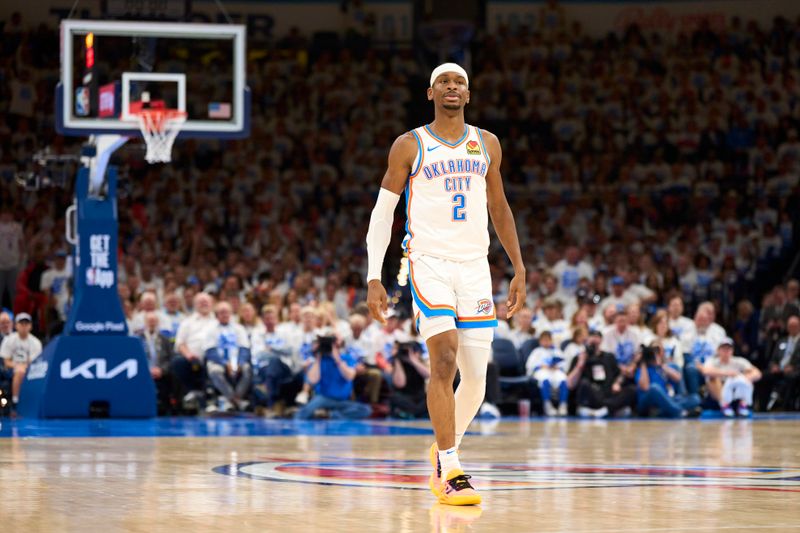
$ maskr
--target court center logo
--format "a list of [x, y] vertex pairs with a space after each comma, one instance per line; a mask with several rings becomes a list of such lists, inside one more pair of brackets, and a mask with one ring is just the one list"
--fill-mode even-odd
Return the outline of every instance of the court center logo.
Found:
[[[783, 492], [800, 492], [800, 468], [778, 468], [695, 466], [559, 464], [519, 463], [473, 463], [465, 465], [477, 489], [490, 491], [595, 488], [654, 487], [664, 486]], [[256, 462], [231, 464], [213, 468], [216, 473], [259, 480], [396, 489], [428, 490], [429, 462], [418, 461], [329, 458], [316, 461], [305, 461], [271, 458]]]

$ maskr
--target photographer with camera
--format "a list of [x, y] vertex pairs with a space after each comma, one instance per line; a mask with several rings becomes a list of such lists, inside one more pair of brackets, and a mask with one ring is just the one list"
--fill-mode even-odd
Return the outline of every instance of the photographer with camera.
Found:
[[624, 385], [624, 378], [614, 355], [600, 350], [603, 337], [601, 332], [597, 330], [591, 330], [585, 344], [585, 350], [580, 353], [573, 359], [567, 379], [568, 388], [576, 391], [577, 412], [580, 417], [602, 418], [631, 408], [635, 401], [635, 388], [631, 385]]
[[696, 394], [679, 395], [672, 384], [681, 382], [681, 372], [674, 368], [665, 361], [664, 350], [661, 340], [655, 340], [648, 346], [643, 346], [641, 360], [636, 371], [637, 395], [637, 409], [641, 416], [652, 415], [669, 418], [681, 418], [686, 416], [699, 414], [700, 397]]
[[418, 342], [411, 341], [409, 342], [397, 342], [395, 346], [395, 353], [392, 359], [392, 370], [391, 375], [393, 390], [390, 400], [392, 414], [401, 418], [428, 418], [425, 383], [430, 376], [430, 370], [426, 361], [422, 360], [422, 349]]
[[344, 349], [341, 341], [329, 332], [318, 333], [312, 344], [312, 349], [304, 364], [306, 382], [314, 388], [314, 397], [295, 414], [295, 419], [306, 420], [313, 419], [317, 410], [327, 410], [331, 419], [360, 419], [369, 417], [373, 411], [369, 405], [351, 400], [354, 379], [356, 375], [357, 358], [349, 351]]

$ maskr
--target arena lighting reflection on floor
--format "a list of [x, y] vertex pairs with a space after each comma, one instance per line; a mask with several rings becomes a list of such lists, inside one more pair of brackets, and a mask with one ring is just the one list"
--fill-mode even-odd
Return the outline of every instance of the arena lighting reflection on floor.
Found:
[[[174, 417], [139, 420], [121, 419], [16, 419], [0, 418], [0, 438], [113, 437], [234, 437], [258, 436], [262, 437], [279, 436], [390, 436], [433, 435], [430, 426], [424, 421], [408, 422], [396, 420], [338, 421], [333, 420], [303, 421], [276, 419], [264, 419], [244, 416], [220, 418], [200, 417]], [[753, 422], [772, 420], [800, 420], [800, 413], [777, 413], [755, 416]], [[657, 419], [603, 420], [568, 419], [568, 423], [606, 423], [633, 422], [646, 424]], [[476, 432], [483, 434], [494, 434], [494, 428], [499, 420], [481, 421]], [[502, 418], [502, 422], [526, 422], [514, 417]], [[531, 418], [529, 423], [543, 423], [549, 420], [542, 418]], [[702, 419], [701, 423], [717, 423], [725, 419]]]

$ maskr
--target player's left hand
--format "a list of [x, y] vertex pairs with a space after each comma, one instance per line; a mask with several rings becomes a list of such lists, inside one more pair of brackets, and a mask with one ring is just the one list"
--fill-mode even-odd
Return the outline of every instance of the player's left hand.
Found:
[[510, 283], [509, 288], [507, 304], [508, 309], [507, 318], [511, 318], [514, 314], [525, 306], [526, 302], [526, 292], [525, 277], [518, 274], [514, 276]]

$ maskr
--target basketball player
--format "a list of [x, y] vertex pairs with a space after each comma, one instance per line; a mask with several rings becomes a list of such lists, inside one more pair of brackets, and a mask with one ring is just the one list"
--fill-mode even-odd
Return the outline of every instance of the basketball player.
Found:
[[[435, 121], [398, 137], [390, 150], [388, 165], [371, 218], [367, 237], [368, 259], [368, 306], [373, 317], [382, 323], [387, 309], [387, 294], [381, 282], [382, 263], [389, 242], [394, 210], [404, 190], [407, 206], [407, 236], [404, 244], [409, 254], [409, 268], [415, 317], [430, 354], [431, 373], [427, 403], [436, 439], [429, 452], [434, 470], [429, 487], [440, 502], [455, 505], [478, 505], [481, 500], [460, 465], [457, 452], [461, 439], [484, 399], [486, 373], [496, 321], [487, 255], [489, 243], [488, 214], [515, 270], [508, 297], [509, 317], [524, 306], [526, 277], [512, 213], [506, 199], [500, 174], [501, 146], [493, 134], [465, 124], [464, 109], [470, 98], [469, 81], [466, 71], [457, 64], [447, 63], [436, 68], [431, 75], [427, 98], [435, 104]], [[462, 378], [455, 394], [452, 387], [457, 367]]]

